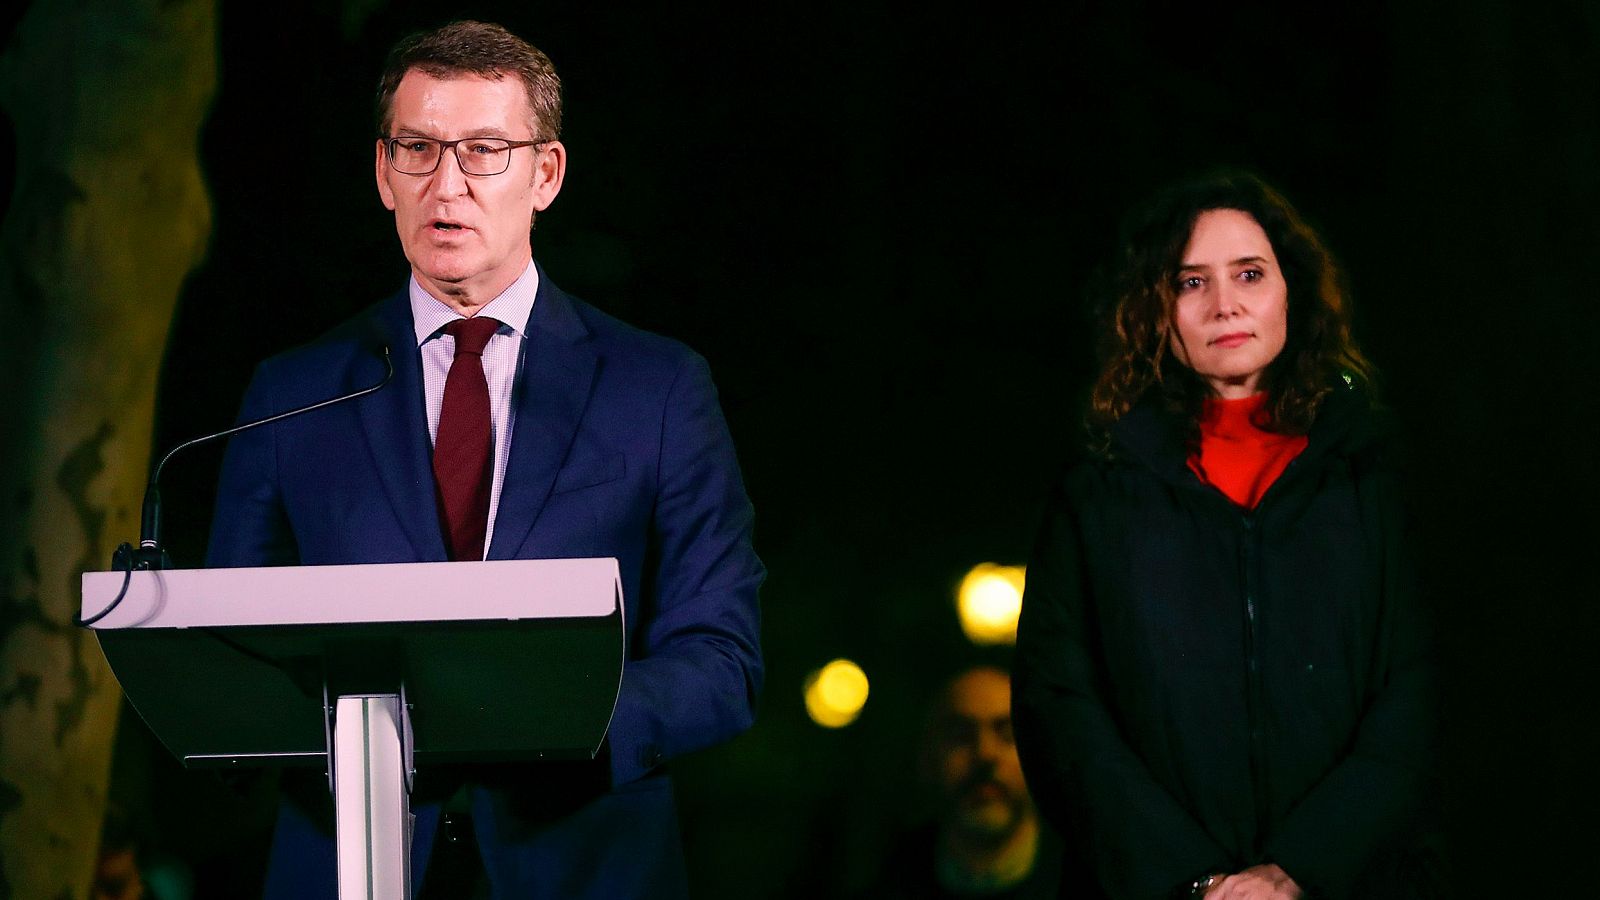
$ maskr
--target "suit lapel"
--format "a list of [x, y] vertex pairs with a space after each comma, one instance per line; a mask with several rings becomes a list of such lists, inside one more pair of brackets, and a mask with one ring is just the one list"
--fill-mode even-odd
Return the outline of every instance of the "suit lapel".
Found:
[[541, 268], [537, 296], [527, 328], [522, 368], [515, 390], [516, 418], [488, 559], [515, 559], [546, 501], [580, 423], [592, 389], [597, 359], [586, 328], [577, 314], [571, 298], [553, 286]]
[[406, 290], [382, 305], [377, 312], [379, 329], [389, 348], [395, 369], [393, 383], [361, 403], [359, 407], [366, 441], [386, 493], [419, 561], [442, 561], [447, 558], [438, 520], [426, 419], [420, 359]]

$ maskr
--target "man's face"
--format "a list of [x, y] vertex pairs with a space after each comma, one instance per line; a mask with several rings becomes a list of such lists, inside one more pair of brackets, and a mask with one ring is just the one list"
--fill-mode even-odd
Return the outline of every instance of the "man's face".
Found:
[[971, 670], [953, 681], [934, 725], [934, 774], [943, 804], [942, 819], [949, 825], [999, 841], [1014, 832], [1032, 808], [1012, 735], [1009, 679], [1003, 672], [988, 667]]
[[[564, 174], [564, 150], [558, 142], [510, 150], [508, 170], [499, 175], [483, 176], [463, 174], [454, 152], [446, 150], [433, 174], [422, 176], [402, 174], [389, 165], [385, 141], [378, 141], [375, 177], [383, 204], [395, 213], [396, 226], [405, 254], [419, 283], [434, 296], [453, 305], [482, 306], [514, 282], [531, 260], [530, 233], [533, 213], [546, 209], [558, 194]], [[544, 137], [533, 133], [533, 118], [521, 80], [511, 75], [497, 80], [467, 74], [440, 79], [413, 69], [403, 77], [392, 101], [389, 137], [423, 137], [446, 141], [480, 136], [522, 141]]]

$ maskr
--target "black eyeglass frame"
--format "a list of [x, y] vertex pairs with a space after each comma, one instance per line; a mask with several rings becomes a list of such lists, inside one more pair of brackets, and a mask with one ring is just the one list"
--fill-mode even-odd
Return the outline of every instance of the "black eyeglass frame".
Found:
[[[447, 141], [420, 136], [380, 137], [386, 148], [386, 157], [394, 171], [400, 174], [418, 177], [425, 177], [433, 174], [442, 162], [445, 150], [449, 148], [456, 156], [457, 162], [463, 174], [478, 177], [492, 177], [509, 171], [510, 151], [521, 147], [540, 146], [555, 143], [554, 139], [518, 141], [494, 137], [470, 137]], [[469, 172], [459, 152], [459, 144], [474, 141], [491, 141], [506, 143], [505, 166], [500, 171], [491, 173]], [[424, 172], [409, 172], [399, 169], [395, 161], [398, 144], [407, 141], [427, 142], [438, 146], [439, 150], [432, 168]]]

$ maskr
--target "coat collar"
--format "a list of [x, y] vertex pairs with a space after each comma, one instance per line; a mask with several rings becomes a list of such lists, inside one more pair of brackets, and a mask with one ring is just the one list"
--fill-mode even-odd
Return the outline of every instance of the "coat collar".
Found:
[[529, 320], [513, 400], [516, 415], [511, 444], [488, 559], [517, 559], [544, 505], [573, 440], [589, 400], [598, 363], [598, 352], [572, 298], [553, 285], [541, 268], [537, 296]]
[[390, 350], [395, 372], [391, 385], [359, 406], [363, 431], [372, 460], [390, 502], [413, 548], [413, 558], [419, 561], [444, 561], [447, 557], [438, 520], [421, 371], [420, 353], [415, 340], [407, 290], [403, 290], [379, 305], [376, 312], [377, 328]]
[[[1111, 426], [1112, 455], [1134, 459], [1171, 483], [1194, 483], [1194, 477], [1187, 464], [1189, 452], [1185, 430], [1179, 417], [1168, 411], [1156, 391], [1150, 391], [1124, 416]], [[1354, 380], [1342, 378], [1335, 382], [1320, 408], [1308, 436], [1308, 445], [1298, 459], [1309, 461], [1326, 455], [1351, 454], [1373, 444], [1384, 429], [1374, 410], [1370, 392]]]

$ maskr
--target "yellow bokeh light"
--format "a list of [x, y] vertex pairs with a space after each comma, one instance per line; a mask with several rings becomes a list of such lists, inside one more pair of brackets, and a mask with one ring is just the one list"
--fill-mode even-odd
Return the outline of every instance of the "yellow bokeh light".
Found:
[[805, 680], [804, 695], [807, 712], [816, 723], [828, 728], [840, 728], [853, 722], [860, 714], [868, 696], [869, 688], [868, 679], [859, 666], [847, 659], [836, 659], [810, 674]]
[[964, 578], [958, 590], [957, 603], [961, 627], [969, 640], [980, 645], [1014, 644], [1025, 581], [1025, 571], [1023, 567], [981, 563], [973, 568]]

